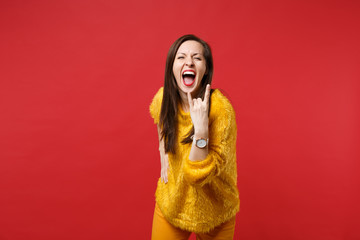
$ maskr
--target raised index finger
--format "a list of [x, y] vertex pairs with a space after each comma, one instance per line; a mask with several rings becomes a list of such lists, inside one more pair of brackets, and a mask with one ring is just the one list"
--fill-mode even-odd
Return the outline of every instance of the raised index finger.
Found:
[[187, 93], [188, 98], [189, 108], [192, 109], [193, 105], [192, 97], [191, 96], [190, 92]]
[[211, 87], [210, 84], [207, 84], [206, 90], [204, 98], [204, 100], [208, 105], [209, 101]]

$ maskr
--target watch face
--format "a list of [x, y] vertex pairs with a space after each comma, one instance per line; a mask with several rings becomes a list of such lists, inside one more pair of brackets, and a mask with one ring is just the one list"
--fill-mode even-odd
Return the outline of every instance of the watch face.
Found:
[[198, 141], [197, 139], [196, 145], [200, 148], [202, 148], [206, 147], [207, 143], [208, 142], [204, 139], [199, 139]]

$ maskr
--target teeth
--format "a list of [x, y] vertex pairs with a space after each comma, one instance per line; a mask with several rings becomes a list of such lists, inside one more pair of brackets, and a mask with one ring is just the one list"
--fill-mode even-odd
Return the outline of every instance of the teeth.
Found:
[[186, 71], [182, 74], [185, 75], [195, 75], [195, 73], [191, 71]]

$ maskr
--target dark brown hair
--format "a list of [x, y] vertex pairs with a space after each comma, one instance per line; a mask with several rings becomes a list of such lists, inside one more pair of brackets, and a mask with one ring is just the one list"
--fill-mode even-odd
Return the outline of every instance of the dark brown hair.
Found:
[[[187, 41], [191, 40], [199, 42], [203, 46], [204, 50], [203, 54], [206, 62], [206, 71], [200, 83], [197, 95], [192, 97], [203, 99], [205, 94], [207, 84], [211, 84], [213, 73], [213, 60], [210, 46], [204, 41], [196, 36], [189, 34], [181, 37], [174, 42], [170, 48], [167, 56], [165, 70], [164, 89], [160, 117], [161, 139], [164, 139], [165, 148], [165, 152], [175, 153], [175, 149], [177, 129], [177, 122], [178, 104], [181, 100], [179, 91], [173, 71], [173, 65], [176, 54], [181, 44]], [[181, 142], [183, 144], [191, 143], [192, 141], [191, 137], [194, 133], [194, 125]], [[209, 97], [209, 108], [210, 110], [211, 102]], [[211, 94], [213, 90], [209, 93]]]

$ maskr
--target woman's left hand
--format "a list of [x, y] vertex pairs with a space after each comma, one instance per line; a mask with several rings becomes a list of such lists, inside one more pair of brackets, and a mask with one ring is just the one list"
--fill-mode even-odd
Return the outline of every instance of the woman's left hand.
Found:
[[208, 132], [208, 126], [209, 118], [208, 120], [209, 102], [210, 93], [211, 87], [209, 83], [206, 88], [205, 97], [204, 95], [204, 100], [200, 99], [202, 98], [192, 99], [191, 95], [188, 91], [188, 99], [190, 110], [190, 115], [194, 126], [195, 132], [196, 133], [204, 134]]

